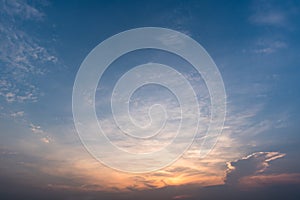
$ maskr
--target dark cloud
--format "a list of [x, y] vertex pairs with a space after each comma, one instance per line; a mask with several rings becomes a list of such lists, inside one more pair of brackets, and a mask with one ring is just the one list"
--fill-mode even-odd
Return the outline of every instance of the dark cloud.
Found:
[[269, 162], [285, 156], [286, 155], [278, 152], [257, 152], [236, 161], [233, 161], [228, 163], [228, 167], [225, 179], [225, 183], [228, 184], [233, 185], [237, 185], [239, 184], [241, 179], [248, 176], [254, 176], [252, 175], [262, 174], [269, 166]]

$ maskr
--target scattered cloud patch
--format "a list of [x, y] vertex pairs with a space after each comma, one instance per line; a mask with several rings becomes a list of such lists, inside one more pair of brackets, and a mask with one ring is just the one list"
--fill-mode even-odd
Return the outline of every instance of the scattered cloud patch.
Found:
[[249, 22], [255, 25], [260, 26], [264, 26], [276, 28], [291, 28], [292, 23], [292, 18], [297, 16], [295, 16], [298, 12], [297, 13], [298, 6], [290, 1], [288, 4], [279, 4], [273, 1], [263, 0], [256, 0], [252, 5], [251, 9], [252, 13], [249, 18]]
[[37, 137], [40, 137], [40, 141], [47, 144], [51, 142], [52, 140], [52, 139], [47, 132], [44, 131], [41, 127], [42, 126], [36, 125], [35, 125], [31, 123], [30, 126], [31, 131], [35, 134], [39, 136]]
[[271, 54], [276, 52], [282, 49], [284, 49], [288, 47], [287, 43], [283, 41], [277, 40], [266, 40], [262, 41], [262, 40], [258, 42], [257, 41], [256, 47], [257, 48], [253, 50], [254, 53], [261, 54]]
[[31, 131], [36, 134], [43, 134], [44, 132], [41, 128], [40, 126], [32, 124], [30, 124]]
[[262, 11], [258, 11], [252, 15], [249, 19], [253, 24], [259, 25], [278, 26], [285, 26], [287, 22], [287, 19], [285, 13], [281, 11], [277, 11], [273, 10], [266, 11], [260, 10]]
[[50, 143], [50, 139], [46, 137], [42, 137], [44, 138], [41, 138], [41, 141], [47, 144]]
[[9, 92], [5, 94], [6, 100], [7, 102], [11, 102], [15, 101], [15, 94], [10, 92]]
[[44, 16], [44, 13], [41, 12], [32, 6], [26, 3], [26, 1], [22, 1], [13, 0], [9, 1], [1, 1], [2, 8], [5, 13], [11, 17], [20, 17], [24, 19], [38, 20], [42, 20]]
[[1, 12], [0, 27], [0, 45], [2, 49], [0, 55], [1, 73], [3, 74], [0, 79], [0, 94], [6, 102], [10, 103], [17, 102], [36, 102], [40, 94], [38, 87], [32, 80], [37, 77], [46, 73], [47, 71], [45, 67], [46, 64], [52, 64], [56, 63], [58, 59], [54, 56], [52, 52], [40, 43], [39, 39], [33, 36], [29, 31], [24, 29], [24, 24], [29, 23], [32, 21], [38, 22], [43, 20], [45, 14], [25, 1], [0, 1]]
[[17, 118], [15, 117], [23, 117], [24, 115], [24, 111], [17, 111], [19, 112], [15, 112], [11, 114], [11, 117]]

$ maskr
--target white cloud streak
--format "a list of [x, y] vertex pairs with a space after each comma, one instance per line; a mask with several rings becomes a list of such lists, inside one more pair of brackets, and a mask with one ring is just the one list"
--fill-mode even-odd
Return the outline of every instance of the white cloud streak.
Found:
[[259, 25], [280, 26], [282, 26], [286, 25], [287, 21], [286, 16], [283, 12], [279, 11], [272, 10], [274, 11], [259, 11], [254, 14], [249, 18], [252, 23]]
[[31, 131], [39, 137], [41, 142], [48, 144], [49, 143], [53, 140], [46, 131], [45, 131], [40, 127], [42, 126], [36, 125], [35, 125], [31, 123], [30, 126]]

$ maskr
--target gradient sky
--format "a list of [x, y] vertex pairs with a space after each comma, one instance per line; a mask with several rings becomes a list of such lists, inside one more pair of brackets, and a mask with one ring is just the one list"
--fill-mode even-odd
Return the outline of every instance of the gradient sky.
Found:
[[[299, 122], [300, 116], [300, 58], [300, 1], [294, 1], [94, 1], [26, 1], [0, 0], [0, 166], [0, 199], [72, 199], [76, 200], [109, 199], [163, 199], [208, 199], [300, 199], [300, 126]], [[94, 47], [109, 37], [126, 30], [141, 27], [163, 27], [179, 31], [188, 35], [201, 44], [214, 60], [219, 69], [224, 81], [227, 97], [227, 115], [223, 131], [215, 148], [204, 158], [199, 158], [199, 141], [197, 140], [183, 156], [170, 166], [151, 173], [137, 174], [126, 173], [114, 170], [95, 160], [86, 150], [80, 140], [74, 125], [72, 111], [72, 91], [76, 74], [83, 60]], [[96, 108], [99, 121], [103, 122], [111, 140], [136, 151], [146, 150], [143, 146], [128, 145], [128, 141], [119, 137], [116, 130], [110, 125], [111, 115], [109, 100], [114, 84], [122, 74], [138, 64], [153, 62], [165, 63], [180, 71], [190, 82], [196, 90], [199, 102], [203, 104], [201, 112], [209, 117], [209, 95], [201, 76], [197, 75], [187, 63], [165, 52], [149, 50], [140, 50], [120, 58], [110, 66], [102, 80], [96, 94]], [[149, 86], [134, 93], [131, 109], [139, 123], [148, 124], [143, 111], [156, 102], [175, 110], [178, 106], [171, 93], [161, 88]], [[203, 130], [207, 128], [204, 118]]]

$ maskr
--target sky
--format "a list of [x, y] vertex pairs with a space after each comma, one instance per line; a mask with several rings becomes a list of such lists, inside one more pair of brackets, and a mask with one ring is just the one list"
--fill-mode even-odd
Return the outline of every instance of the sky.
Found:
[[[267, 0], [249, 1], [133, 1], [34, 1], [0, 0], [0, 193], [1, 199], [64, 199], [85, 200], [102, 199], [107, 200], [142, 199], [182, 200], [249, 199], [300, 199], [300, 127], [299, 80], [300, 70], [300, 1], [271, 1]], [[218, 139], [216, 144], [204, 146], [213, 113], [212, 94], [204, 74], [198, 74], [193, 65], [174, 53], [156, 49], [141, 49], [124, 54], [110, 64], [96, 86], [95, 98], [82, 95], [87, 100], [78, 106], [81, 110], [95, 108], [96, 117], [107, 139], [124, 154], [108, 150], [105, 142], [90, 133], [97, 132], [95, 122], [87, 120], [86, 126], [90, 128], [81, 134], [73, 115], [72, 99], [75, 80], [86, 58], [95, 47], [110, 37], [125, 31], [145, 27], [156, 27], [170, 29], [185, 34], [203, 46], [216, 65], [226, 92], [226, 103], [226, 117], [219, 136], [217, 127], [211, 131]], [[132, 95], [127, 103], [120, 97], [122, 88], [128, 89], [138, 77], [142, 80], [163, 80], [174, 87], [170, 89], [153, 83], [139, 87]], [[184, 80], [172, 78], [177, 74], [169, 71], [156, 71], [150, 67], [154, 63], [160, 63], [176, 70]], [[196, 97], [198, 109], [181, 109], [192, 102], [184, 81], [189, 83]], [[132, 79], [122, 75], [134, 71], [138, 65], [150, 66], [149, 71], [137, 72]], [[116, 105], [129, 106], [130, 123], [126, 112], [114, 111], [111, 102], [113, 98]], [[180, 44], [181, 40], [176, 36], [160, 41], [168, 46]], [[196, 128], [197, 132], [190, 146], [185, 149], [181, 146]], [[122, 45], [115, 43], [106, 52], [118, 52]], [[183, 123], [181, 135], [176, 131], [182, 119]], [[158, 152], [155, 158], [144, 156], [151, 152]], [[142, 155], [132, 159], [126, 152]], [[151, 135], [161, 128], [166, 132]], [[154, 136], [153, 141], [140, 138]], [[223, 110], [217, 108], [216, 113], [222, 115]], [[84, 141], [84, 133], [89, 140], [88, 144]], [[99, 54], [97, 59], [101, 61], [104, 55]], [[118, 82], [121, 89], [114, 90]], [[195, 125], [194, 118], [200, 119]], [[195, 54], [189, 49], [188, 54]], [[83, 84], [89, 82], [89, 77]]]

